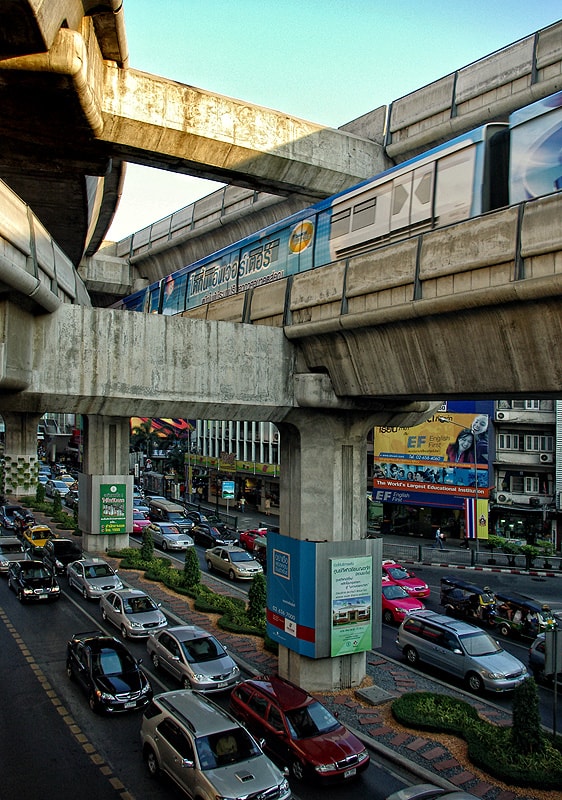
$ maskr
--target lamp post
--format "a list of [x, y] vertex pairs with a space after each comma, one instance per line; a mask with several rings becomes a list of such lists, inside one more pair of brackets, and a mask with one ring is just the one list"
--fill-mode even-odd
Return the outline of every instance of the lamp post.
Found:
[[[474, 484], [475, 490], [473, 520], [473, 529], [476, 548], [477, 553], [479, 549], [478, 532], [478, 482], [477, 459], [476, 435], [471, 426], [471, 431], [473, 439], [472, 443], [474, 460]], [[443, 416], [437, 418], [440, 423], [447, 423], [464, 429], [466, 426], [460, 424]]]

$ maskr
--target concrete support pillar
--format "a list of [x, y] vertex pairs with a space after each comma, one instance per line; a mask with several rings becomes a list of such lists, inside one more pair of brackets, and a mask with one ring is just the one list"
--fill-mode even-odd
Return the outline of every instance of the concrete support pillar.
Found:
[[38, 475], [37, 430], [42, 414], [19, 412], [1, 412], [5, 425], [5, 460], [3, 488], [3, 494], [18, 497], [29, 495], [35, 495]]
[[[280, 534], [296, 539], [318, 541], [350, 541], [360, 539], [366, 533], [367, 521], [366, 483], [367, 433], [374, 423], [373, 417], [366, 413], [325, 411], [301, 409], [290, 413], [286, 420], [279, 424], [281, 448], [280, 506]], [[311, 659], [280, 645], [279, 652], [279, 671], [282, 676], [310, 690], [329, 690], [360, 685], [366, 674], [366, 653], [359, 653], [331, 658]], [[326, 597], [326, 608], [331, 600]]]
[[79, 523], [83, 536], [83, 548], [89, 552], [103, 552], [109, 549], [118, 549], [129, 545], [128, 533], [113, 535], [102, 534], [99, 529], [93, 530], [93, 521], [98, 515], [92, 512], [91, 498], [82, 494], [89, 491], [90, 487], [88, 476], [111, 476], [111, 481], [118, 480], [125, 484], [129, 479], [129, 461], [130, 423], [129, 418], [94, 415], [84, 416], [83, 447], [83, 473], [80, 477], [80, 512]]

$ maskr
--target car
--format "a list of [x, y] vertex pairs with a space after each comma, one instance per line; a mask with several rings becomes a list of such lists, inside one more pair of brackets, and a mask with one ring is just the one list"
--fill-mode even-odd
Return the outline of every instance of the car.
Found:
[[219, 546], [205, 550], [205, 558], [209, 573], [214, 571], [225, 573], [231, 581], [235, 579], [244, 580], [252, 580], [257, 574], [263, 574], [263, 567], [252, 555], [242, 548], [234, 546]]
[[85, 558], [71, 562], [66, 568], [66, 575], [70, 587], [78, 590], [85, 599], [99, 599], [102, 594], [113, 589], [123, 589], [123, 583], [111, 566], [101, 558]]
[[57, 496], [63, 497], [69, 492], [69, 488], [68, 484], [61, 480], [57, 479], [51, 479], [46, 482], [45, 487], [45, 493], [47, 497], [53, 498]]
[[149, 504], [149, 517], [153, 523], [169, 523], [175, 525], [181, 533], [189, 535], [194, 525], [193, 521], [186, 516], [185, 509], [182, 505], [168, 500], [156, 500], [150, 499]]
[[401, 586], [412, 596], [422, 598], [427, 598], [430, 594], [430, 589], [427, 583], [417, 577], [414, 572], [405, 568], [400, 564], [392, 560], [382, 560], [382, 574], [391, 581]]
[[252, 555], [262, 566], [265, 575], [267, 569], [267, 537], [256, 537], [254, 540]]
[[150, 635], [147, 641], [147, 651], [155, 668], [161, 667], [182, 683], [182, 687], [207, 693], [222, 692], [230, 689], [240, 681], [240, 670], [223, 645], [211, 634], [199, 627], [191, 625], [170, 627]]
[[52, 570], [55, 574], [65, 574], [68, 564], [81, 558], [82, 554], [81, 548], [73, 540], [66, 538], [54, 538], [47, 541], [44, 546], [44, 551], [43, 560], [46, 566]]
[[191, 510], [186, 512], [186, 517], [190, 519], [195, 525], [206, 524], [210, 524], [209, 517], [201, 511]]
[[382, 586], [382, 620], [387, 624], [400, 624], [408, 613], [415, 611], [425, 609], [424, 603], [416, 597], [412, 597], [403, 587], [388, 580], [383, 577]]
[[207, 548], [211, 548], [217, 545], [235, 545], [237, 540], [233, 537], [223, 535], [217, 528], [205, 523], [201, 523], [194, 526], [190, 532], [195, 544]]
[[265, 750], [275, 761], [288, 768], [295, 779], [300, 781], [307, 778], [325, 783], [353, 779], [367, 768], [370, 762], [370, 756], [364, 744], [352, 733], [323, 705], [303, 689], [278, 675], [246, 679], [231, 691], [230, 710], [258, 740], [263, 741]]
[[70, 680], [76, 681], [87, 695], [90, 708], [95, 713], [105, 712], [110, 714], [141, 709], [147, 706], [153, 696], [153, 690], [149, 680], [140, 667], [141, 659], [135, 659], [123, 643], [116, 638], [105, 635], [102, 631], [97, 630], [91, 632], [75, 633], [67, 643], [66, 656], [66, 671]]
[[57, 476], [57, 479], [62, 481], [66, 483], [67, 484], [69, 488], [75, 484], [76, 482], [76, 478], [75, 478], [71, 475], [67, 473], [62, 473]]
[[14, 512], [24, 512], [22, 505], [10, 504], [5, 504], [0, 507], [0, 525], [7, 530], [15, 530]]
[[479, 800], [476, 796], [463, 790], [457, 789], [445, 789], [429, 783], [425, 783], [403, 788], [387, 796], [386, 800]]
[[38, 483], [42, 485], [44, 487], [47, 482], [50, 478], [50, 473], [39, 472], [37, 479]]
[[22, 537], [24, 545], [28, 544], [32, 548], [43, 548], [48, 540], [56, 537], [55, 533], [46, 525], [42, 524], [35, 524], [37, 525], [32, 525], [24, 532]]
[[[546, 650], [546, 638], [545, 633], [540, 633], [534, 640], [529, 648], [528, 657], [528, 666], [536, 681], [540, 683], [553, 684], [553, 679], [554, 671], [547, 675], [545, 672]], [[559, 666], [560, 670], [557, 674], [557, 684], [562, 686], [562, 664], [553, 664], [554, 668]]]
[[61, 593], [60, 587], [53, 573], [39, 560], [27, 560], [10, 563], [8, 571], [8, 587], [12, 589], [20, 602], [38, 602], [59, 600]]
[[137, 507], [133, 507], [133, 534], [139, 535], [142, 534], [143, 529], [151, 524], [150, 520], [146, 513]]
[[465, 681], [469, 690], [475, 693], [492, 692], [511, 692], [529, 677], [528, 669], [520, 660], [503, 649], [499, 643], [484, 630], [463, 620], [457, 620], [425, 609], [408, 615], [398, 628], [397, 646], [411, 667], [421, 662]]
[[288, 780], [263, 752], [251, 734], [233, 717], [204, 695], [187, 690], [179, 690], [156, 695], [143, 714], [141, 726], [141, 749], [150, 777], [157, 777], [160, 772], [166, 773], [190, 798], [228, 798], [232, 800], [260, 799], [290, 800], [291, 794]]
[[267, 535], [267, 528], [259, 528], [242, 531], [239, 535], [239, 545], [250, 552], [253, 552], [255, 539], [259, 537], [265, 538]]
[[20, 510], [15, 510], [13, 515], [14, 529], [17, 535], [21, 537], [28, 528], [36, 522], [34, 515], [28, 510], [24, 508]]
[[144, 513], [148, 514], [150, 509], [145, 499], [141, 497], [133, 497], [133, 508], [140, 510]]
[[100, 598], [100, 606], [102, 619], [112, 624], [119, 629], [123, 638], [135, 639], [148, 637], [152, 633], [166, 627], [168, 623], [165, 616], [159, 609], [160, 604], [155, 602], [151, 597], [141, 590], [126, 588], [115, 590], [102, 594]]
[[193, 539], [187, 534], [182, 532], [176, 524], [160, 522], [151, 522], [144, 530], [150, 532], [152, 536], [154, 544], [165, 551], [186, 551], [189, 547], [193, 547], [194, 543]]
[[8, 575], [9, 563], [29, 560], [29, 556], [25, 551], [21, 541], [15, 537], [0, 537], [0, 574]]
[[73, 510], [78, 508], [79, 500], [79, 491], [75, 489], [69, 489], [63, 499], [65, 505], [69, 508]]

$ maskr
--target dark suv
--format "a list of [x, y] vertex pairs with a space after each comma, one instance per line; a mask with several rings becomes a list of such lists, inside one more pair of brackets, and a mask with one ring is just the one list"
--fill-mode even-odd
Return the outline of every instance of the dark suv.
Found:
[[45, 543], [43, 559], [44, 564], [51, 569], [54, 574], [61, 574], [65, 573], [67, 565], [82, 557], [82, 552], [79, 546], [75, 542], [70, 539], [62, 538], [50, 539]]

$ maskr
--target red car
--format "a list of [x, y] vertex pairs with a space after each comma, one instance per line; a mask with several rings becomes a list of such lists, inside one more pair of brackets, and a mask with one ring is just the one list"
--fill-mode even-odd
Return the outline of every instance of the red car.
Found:
[[383, 578], [387, 577], [391, 582], [403, 587], [410, 596], [414, 597], [423, 598], [428, 597], [430, 593], [430, 589], [427, 583], [417, 577], [414, 572], [405, 568], [397, 562], [390, 560], [383, 560], [382, 565], [382, 572]]
[[415, 597], [409, 595], [407, 591], [401, 586], [391, 581], [385, 577], [382, 582], [382, 620], [387, 624], [400, 624], [408, 613], [426, 608], [423, 603]]
[[240, 533], [239, 538], [240, 546], [244, 548], [249, 552], [253, 552], [254, 546], [254, 542], [257, 537], [266, 537], [267, 533], [267, 528], [259, 528], [257, 529], [252, 529], [244, 531]]
[[133, 534], [141, 534], [144, 528], [151, 524], [151, 521], [145, 513], [134, 508], [133, 511]]
[[295, 779], [302, 780], [307, 777], [316, 781], [328, 782], [352, 779], [368, 767], [370, 758], [364, 744], [335, 718], [329, 710], [304, 690], [277, 675], [245, 680], [234, 688], [230, 697], [230, 710], [258, 739], [264, 741], [264, 749], [274, 760], [288, 768]]

